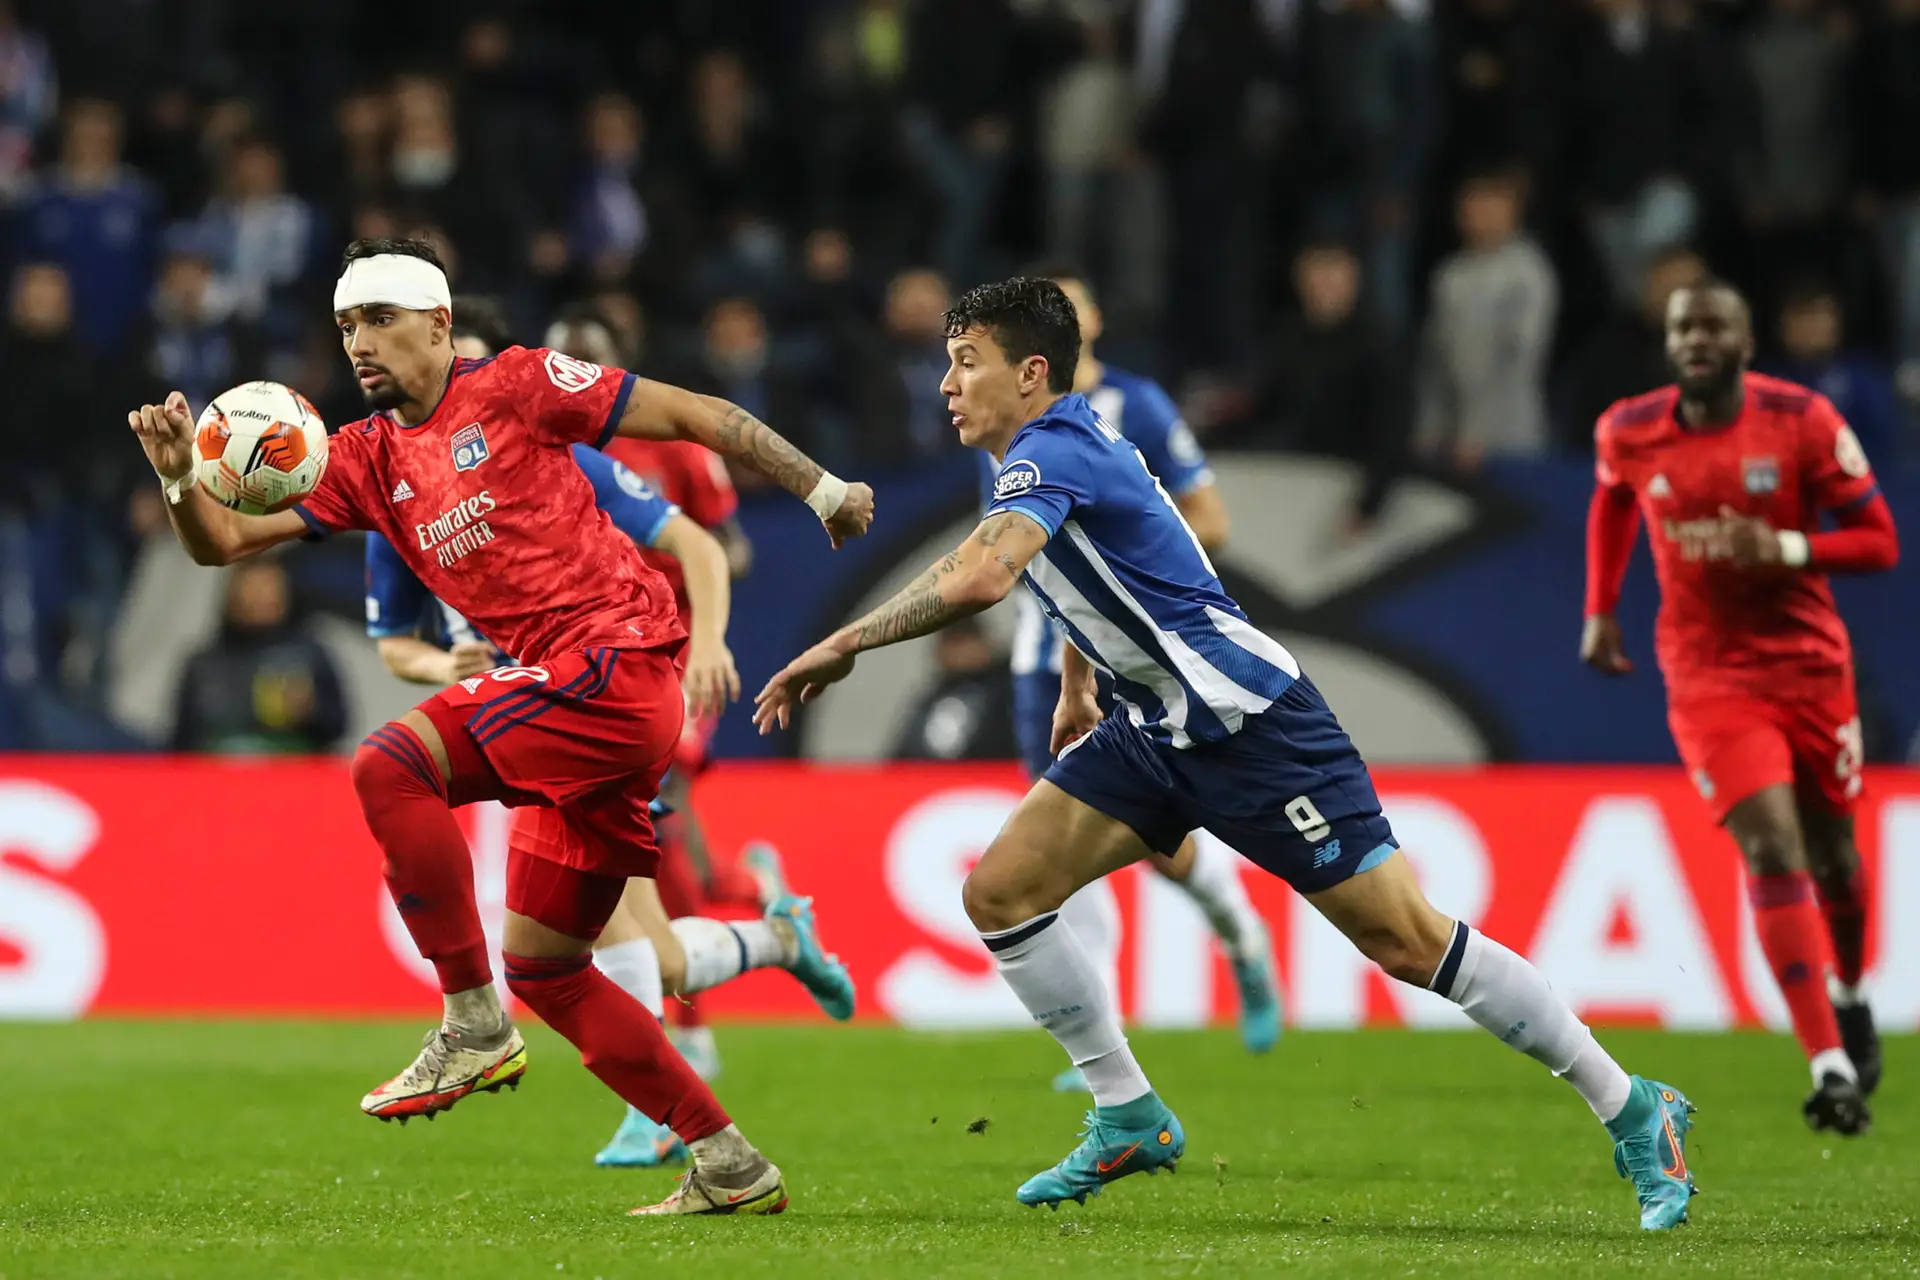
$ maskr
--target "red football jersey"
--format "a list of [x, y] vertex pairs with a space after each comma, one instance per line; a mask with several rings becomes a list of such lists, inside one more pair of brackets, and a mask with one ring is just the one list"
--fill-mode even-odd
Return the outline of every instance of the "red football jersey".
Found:
[[[607, 454], [636, 473], [655, 490], [703, 528], [712, 530], [734, 515], [738, 505], [738, 496], [722, 459], [709, 449], [689, 441], [662, 441], [621, 438], [608, 442]], [[691, 615], [682, 567], [676, 558], [649, 548], [641, 548], [644, 560], [669, 580], [683, 621]]]
[[1821, 512], [1850, 506], [1871, 497], [1876, 483], [1858, 440], [1828, 399], [1796, 384], [1748, 373], [1740, 418], [1725, 427], [1701, 430], [1685, 428], [1678, 416], [1678, 390], [1674, 386], [1615, 404], [1601, 417], [1595, 431], [1600, 484], [1631, 488], [1647, 524], [1662, 600], [1656, 631], [1656, 653], [1670, 687], [1779, 690], [1784, 677], [1850, 672], [1850, 642], [1824, 574], [1801, 569], [1743, 570], [1731, 564], [1721, 529], [1721, 506], [1764, 520], [1775, 529], [1817, 532]]
[[457, 360], [446, 393], [425, 423], [403, 427], [385, 411], [344, 427], [331, 439], [328, 467], [318, 488], [296, 508], [318, 536], [346, 528], [382, 533], [430, 592], [472, 622], [493, 644], [527, 663], [584, 647], [655, 648], [685, 638], [667, 585], [642, 562], [633, 544], [595, 504], [592, 487], [568, 451], [575, 442], [601, 444], [611, 437], [630, 397], [636, 375], [594, 365], [556, 352], [513, 347], [484, 360]]

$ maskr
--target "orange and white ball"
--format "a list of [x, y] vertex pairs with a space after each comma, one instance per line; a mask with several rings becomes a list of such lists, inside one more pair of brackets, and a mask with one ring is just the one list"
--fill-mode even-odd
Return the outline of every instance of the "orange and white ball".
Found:
[[260, 515], [283, 510], [300, 501], [318, 485], [326, 467], [328, 439], [323, 421], [306, 397], [275, 381], [251, 381], [222, 393], [207, 404], [196, 423], [194, 451], [198, 482], [221, 504], [247, 514]]

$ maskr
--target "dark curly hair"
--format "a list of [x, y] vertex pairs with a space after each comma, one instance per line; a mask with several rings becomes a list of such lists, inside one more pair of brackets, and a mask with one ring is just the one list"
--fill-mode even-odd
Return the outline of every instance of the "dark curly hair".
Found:
[[955, 338], [974, 328], [984, 329], [1012, 363], [1038, 354], [1048, 361], [1048, 389], [1059, 395], [1072, 390], [1081, 344], [1078, 320], [1074, 307], [1060, 286], [1049, 278], [1021, 277], [977, 286], [964, 293], [944, 317], [946, 337]]
[[454, 338], [473, 337], [485, 344], [491, 353], [497, 354], [515, 344], [502, 303], [496, 296], [476, 295], [456, 295], [452, 300], [453, 321], [452, 332]]
[[426, 261], [445, 273], [446, 265], [432, 245], [424, 239], [373, 237], [353, 240], [347, 247], [342, 257], [342, 271], [349, 264], [357, 260], [384, 255], [412, 256]]

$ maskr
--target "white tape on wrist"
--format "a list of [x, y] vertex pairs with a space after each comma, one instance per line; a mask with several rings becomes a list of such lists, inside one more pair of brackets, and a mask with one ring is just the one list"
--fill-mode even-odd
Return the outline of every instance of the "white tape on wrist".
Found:
[[1806, 566], [1810, 560], [1810, 546], [1807, 534], [1794, 530], [1783, 530], [1776, 534], [1783, 564], [1796, 568]]
[[823, 472], [822, 476], [805, 500], [807, 504], [824, 523], [838, 512], [846, 497], [848, 490], [847, 483], [829, 472]]
[[176, 480], [169, 481], [162, 477], [163, 491], [170, 505], [177, 505], [184, 500], [186, 493], [197, 484], [197, 469], [192, 469]]

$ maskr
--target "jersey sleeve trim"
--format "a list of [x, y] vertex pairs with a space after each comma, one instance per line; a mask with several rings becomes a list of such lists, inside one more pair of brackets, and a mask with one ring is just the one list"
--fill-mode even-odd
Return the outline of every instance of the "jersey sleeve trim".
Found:
[[313, 542], [324, 541], [336, 531], [310, 511], [305, 504], [298, 504], [293, 509], [302, 519], [308, 527], [307, 533], [302, 536], [302, 540]]
[[1216, 482], [1216, 478], [1210, 466], [1203, 464], [1199, 469], [1186, 477], [1175, 486], [1168, 486], [1169, 493], [1176, 498], [1182, 498], [1204, 487], [1212, 485]]
[[623, 375], [622, 381], [602, 429], [594, 443], [595, 449], [603, 449], [616, 433], [638, 378], [634, 372], [628, 372]]
[[1048, 513], [1037, 505], [1018, 499], [1012, 499], [991, 505], [983, 515], [984, 519], [1003, 512], [1013, 512], [1028, 518], [1040, 526], [1047, 534], [1050, 539], [1058, 533], [1058, 524], [1053, 521]]
[[660, 535], [671, 521], [682, 513], [679, 507], [668, 504], [647, 531], [643, 539], [644, 544], [650, 548], [655, 546]]
[[418, 632], [417, 626], [407, 626], [384, 623], [366, 623], [365, 633], [369, 638], [378, 639], [401, 637], [415, 637]]
[[1861, 493], [1845, 501], [1833, 505], [1823, 506], [1822, 510], [1838, 513], [1845, 513], [1860, 510], [1882, 494], [1877, 482]]

